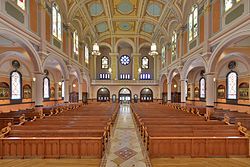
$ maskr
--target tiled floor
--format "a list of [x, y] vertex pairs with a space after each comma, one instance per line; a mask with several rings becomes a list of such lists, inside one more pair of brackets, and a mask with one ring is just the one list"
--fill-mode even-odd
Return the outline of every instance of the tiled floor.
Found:
[[139, 139], [138, 139], [136, 131], [135, 126], [130, 109], [130, 105], [124, 104], [120, 106], [120, 111], [118, 116], [117, 125], [116, 123], [114, 134], [111, 139], [111, 146], [106, 158], [106, 167], [118, 167], [116, 166], [125, 167], [146, 167], [146, 160], [143, 154], [140, 143]]

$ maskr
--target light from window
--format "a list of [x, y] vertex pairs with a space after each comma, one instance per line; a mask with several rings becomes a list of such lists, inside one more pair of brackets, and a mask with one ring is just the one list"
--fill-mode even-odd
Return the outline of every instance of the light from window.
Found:
[[88, 65], [89, 61], [89, 50], [87, 46], [85, 46], [85, 63], [87, 63]]
[[172, 44], [171, 48], [172, 60], [173, 62], [176, 58], [176, 47], [177, 35], [175, 31], [174, 30], [172, 37], [172, 43], [171, 46]]
[[230, 9], [237, 3], [241, 1], [242, 0], [225, 0], [224, 3], [224, 7], [226, 13], [229, 9]]
[[131, 78], [130, 74], [120, 74], [120, 79], [123, 80], [130, 80]]
[[62, 82], [62, 86], [61, 84], [62, 88], [62, 98], [64, 98], [64, 95], [65, 91], [64, 93], [65, 89], [65, 85], [63, 80]]
[[62, 31], [61, 33], [62, 29], [61, 14], [59, 12], [59, 8], [54, 2], [52, 9], [52, 17], [53, 25], [52, 23], [53, 36], [57, 37], [61, 42], [62, 39]]
[[105, 55], [101, 60], [101, 65], [102, 69], [108, 69], [109, 67], [109, 61], [107, 57]]
[[25, 10], [25, 0], [17, 0], [17, 5], [23, 10]]
[[191, 12], [191, 14], [189, 16], [189, 27], [188, 25], [189, 31], [189, 41], [191, 41], [195, 38], [197, 37], [198, 33], [198, 9], [197, 5], [193, 5]]
[[140, 68], [144, 69], [148, 69], [149, 67], [149, 60], [145, 55], [142, 59], [142, 67]]
[[49, 80], [46, 76], [44, 79], [44, 98], [49, 98], [49, 90], [50, 92], [49, 84]]
[[73, 34], [73, 41], [74, 49], [74, 53], [78, 55], [79, 53], [79, 41], [77, 32], [76, 30]]
[[11, 99], [15, 100], [20, 99], [21, 99], [21, 77], [20, 73], [16, 72], [12, 72], [11, 75]]
[[106, 80], [110, 79], [110, 74], [108, 73], [101, 73], [100, 75], [99, 73], [99, 78], [102, 80]]
[[237, 73], [235, 72], [230, 72], [227, 76], [227, 93], [228, 91], [227, 95], [227, 99], [237, 99]]
[[151, 75], [146, 73], [142, 73], [144, 74], [140, 74], [140, 79], [143, 80], [150, 80], [151, 79]]
[[206, 82], [205, 84], [205, 78], [201, 78], [200, 83], [200, 98], [205, 98], [206, 94], [205, 90], [206, 88], [205, 89], [206, 85], [205, 87]]

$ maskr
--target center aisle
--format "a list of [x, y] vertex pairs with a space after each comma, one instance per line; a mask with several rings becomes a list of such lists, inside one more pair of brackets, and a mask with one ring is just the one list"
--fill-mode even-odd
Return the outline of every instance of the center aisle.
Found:
[[131, 111], [130, 106], [129, 104], [124, 104], [120, 106], [120, 109], [116, 126], [115, 127], [114, 135], [111, 138], [111, 146], [109, 151], [106, 157], [106, 167], [118, 167], [116, 166], [125, 167], [147, 167], [146, 162], [148, 162], [144, 156], [141, 147], [139, 139], [138, 140], [135, 124], [133, 120]]

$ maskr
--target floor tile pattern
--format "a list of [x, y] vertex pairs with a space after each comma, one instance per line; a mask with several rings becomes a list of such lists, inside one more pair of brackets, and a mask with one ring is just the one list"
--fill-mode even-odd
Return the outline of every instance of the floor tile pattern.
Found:
[[106, 167], [118, 167], [116, 166], [123, 167], [146, 167], [146, 160], [142, 152], [140, 142], [137, 135], [136, 129], [130, 108], [130, 106], [126, 104], [122, 104], [124, 105], [121, 105], [119, 113], [117, 122], [114, 128], [115, 128], [114, 134], [111, 138], [111, 142], [110, 149], [107, 154], [106, 157]]

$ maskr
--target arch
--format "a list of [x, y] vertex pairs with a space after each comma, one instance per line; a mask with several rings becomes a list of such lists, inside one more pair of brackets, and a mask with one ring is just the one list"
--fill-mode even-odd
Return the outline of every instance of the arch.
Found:
[[104, 46], [109, 48], [112, 53], [112, 46], [109, 44], [105, 42], [100, 42], [99, 45], [101, 49], [101, 46]]
[[110, 101], [110, 92], [108, 88], [104, 87], [103, 87], [99, 89], [98, 88], [97, 95], [97, 101], [103, 102]]
[[130, 89], [125, 87], [123, 89], [122, 87], [119, 91], [119, 101], [124, 101], [122, 100], [131, 101], [131, 96], [132, 94]]
[[34, 68], [36, 72], [43, 73], [42, 63], [40, 59], [40, 57], [35, 49], [31, 43], [21, 35], [20, 35], [21, 33], [16, 32], [6, 28], [1, 28], [0, 26], [0, 36], [4, 36], [5, 37], [10, 38], [18, 43], [25, 49], [34, 65]]
[[47, 56], [49, 57], [46, 57], [43, 63], [43, 68], [44, 70], [46, 66], [48, 62], [48, 61], [52, 59], [57, 61], [60, 66], [62, 71], [61, 70], [64, 79], [66, 80], [69, 79], [69, 72], [66, 64], [62, 58], [55, 55], [51, 53]]
[[170, 83], [171, 83], [173, 78], [175, 77], [173, 76], [177, 76], [175, 75], [180, 74], [180, 71], [176, 68], [173, 68], [173, 70], [172, 68], [168, 74], [167, 80], [169, 84]]
[[188, 75], [191, 70], [197, 67], [199, 67], [203, 66], [205, 69], [206, 72], [207, 70], [207, 65], [205, 59], [199, 54], [195, 56], [190, 58], [185, 62], [183, 67], [181, 71], [181, 79], [186, 79]]
[[140, 101], [143, 102], [153, 102], [153, 91], [149, 88], [143, 88], [140, 92]]
[[118, 53], [118, 45], [122, 42], [128, 43], [132, 48], [134, 54], [136, 51], [136, 47], [134, 42], [130, 39], [126, 38], [122, 38], [122, 39], [117, 40], [115, 46], [114, 45], [115, 48], [114, 49], [115, 53]]
[[230, 34], [223, 39], [218, 45], [215, 49], [210, 58], [208, 62], [208, 72], [214, 72], [216, 64], [217, 64], [218, 60], [222, 53], [225, 49], [226, 48], [232, 44], [232, 43], [237, 42], [245, 38], [250, 36], [250, 29], [247, 29], [243, 28], [243, 30], [240, 30], [237, 32]]
[[79, 68], [74, 66], [75, 67], [72, 66], [69, 72], [71, 74], [75, 76], [76, 76], [77, 80], [78, 78], [78, 83], [81, 84], [83, 80], [80, 69]]

